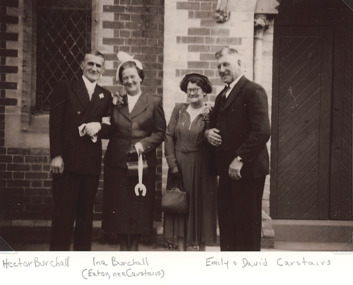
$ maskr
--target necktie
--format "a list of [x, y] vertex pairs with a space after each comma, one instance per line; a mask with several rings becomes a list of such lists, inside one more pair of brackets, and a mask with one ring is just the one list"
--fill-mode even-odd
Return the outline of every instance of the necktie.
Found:
[[229, 85], [226, 85], [223, 90], [222, 90], [220, 94], [221, 98], [220, 102], [221, 104], [221, 108], [223, 109], [226, 103], [227, 98], [226, 95], [227, 91], [231, 88], [230, 87]]

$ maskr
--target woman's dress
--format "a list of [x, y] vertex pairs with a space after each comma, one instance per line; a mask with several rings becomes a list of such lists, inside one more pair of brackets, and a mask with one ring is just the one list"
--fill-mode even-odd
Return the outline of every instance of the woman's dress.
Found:
[[177, 166], [182, 178], [183, 189], [188, 193], [189, 201], [189, 210], [187, 215], [176, 215], [164, 213], [164, 233], [166, 238], [174, 238], [179, 237], [186, 238], [187, 245], [199, 245], [202, 243], [210, 244], [216, 242], [217, 213], [216, 202], [217, 176], [210, 176], [208, 164], [208, 144], [204, 137], [205, 123], [200, 113], [191, 123], [191, 117], [187, 110], [189, 104], [178, 104], [174, 109], [167, 129], [165, 143], [165, 155], [170, 169]]
[[[129, 114], [126, 96], [123, 96], [124, 102], [122, 106], [115, 106], [112, 111], [111, 120], [110, 133], [105, 136], [110, 139], [104, 159], [104, 178], [103, 201], [103, 211], [102, 228], [109, 238], [115, 235], [128, 235], [132, 234], [149, 235], [153, 234], [153, 224], [155, 192], [156, 166], [157, 164], [156, 149], [162, 142], [165, 136], [165, 130], [166, 126], [161, 98], [157, 96], [149, 96], [142, 94], [138, 100], [133, 110]], [[140, 142], [145, 149], [144, 153], [148, 164], [148, 171], [144, 173], [142, 182], [147, 187], [147, 192], [146, 196], [135, 196], [135, 187], [138, 182], [137, 170], [134, 176], [129, 175], [126, 163], [128, 159], [128, 153], [134, 150], [135, 142]]]

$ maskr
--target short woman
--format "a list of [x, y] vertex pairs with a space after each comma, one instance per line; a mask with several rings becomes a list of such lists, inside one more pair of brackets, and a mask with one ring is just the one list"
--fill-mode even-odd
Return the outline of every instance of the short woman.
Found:
[[205, 244], [216, 242], [216, 228], [217, 224], [216, 207], [216, 194], [217, 180], [216, 176], [211, 176], [208, 164], [208, 145], [204, 136], [209, 108], [204, 102], [205, 95], [211, 92], [212, 88], [208, 78], [199, 74], [193, 73], [185, 76], [180, 84], [181, 90], [185, 92], [187, 96], [187, 103], [177, 104], [172, 112], [171, 118], [167, 128], [165, 143], [165, 154], [169, 168], [167, 189], [180, 182], [179, 186], [188, 193], [189, 203], [189, 210], [187, 215], [174, 215], [165, 213], [164, 220], [164, 233], [166, 238], [177, 238], [178, 250], [186, 250], [186, 245], [197, 247], [201, 250], [205, 250]]

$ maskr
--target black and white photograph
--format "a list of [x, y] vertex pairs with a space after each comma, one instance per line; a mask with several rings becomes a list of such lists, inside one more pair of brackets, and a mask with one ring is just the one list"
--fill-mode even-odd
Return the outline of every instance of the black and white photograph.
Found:
[[297, 284], [315, 276], [320, 284], [332, 284], [341, 275], [343, 284], [349, 284], [349, 272], [353, 265], [352, 108], [352, 35], [353, 0], [0, 0], [0, 275], [10, 282], [20, 282], [39, 277], [38, 283], [50, 280], [56, 284], [71, 282], [141, 284], [179, 284], [183, 282], [255, 281], [265, 284]]

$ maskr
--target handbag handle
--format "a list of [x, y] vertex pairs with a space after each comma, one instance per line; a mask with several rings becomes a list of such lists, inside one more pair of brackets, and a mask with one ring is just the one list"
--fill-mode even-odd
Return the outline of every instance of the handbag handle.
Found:
[[140, 195], [140, 192], [142, 192], [141, 194], [142, 196], [146, 196], [147, 191], [146, 186], [142, 183], [143, 171], [143, 162], [142, 153], [139, 153], [138, 156], [138, 183], [135, 187], [135, 195], [138, 196]]

